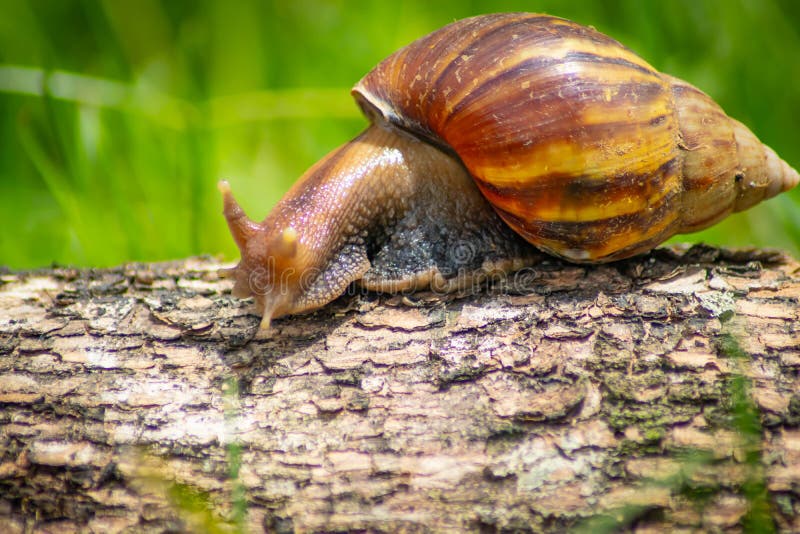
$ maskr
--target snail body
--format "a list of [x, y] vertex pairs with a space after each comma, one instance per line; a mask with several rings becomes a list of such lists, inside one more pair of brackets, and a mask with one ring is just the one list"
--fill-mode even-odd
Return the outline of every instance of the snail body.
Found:
[[243, 258], [233, 271], [235, 295], [254, 296], [267, 327], [271, 318], [315, 309], [338, 297], [353, 280], [370, 289], [392, 292], [430, 287], [451, 290], [490, 275], [513, 271], [538, 260], [538, 249], [574, 262], [597, 263], [626, 258], [649, 250], [675, 234], [696, 231], [798, 184], [800, 176], [740, 123], [730, 118], [706, 95], [686, 82], [658, 72], [626, 47], [594, 30], [554, 16], [507, 12], [461, 20], [425, 36], [385, 59], [354, 86], [353, 96], [372, 124], [360, 136], [326, 156], [305, 174], [260, 224], [249, 221], [232, 197], [227, 183], [221, 182], [227, 220]]

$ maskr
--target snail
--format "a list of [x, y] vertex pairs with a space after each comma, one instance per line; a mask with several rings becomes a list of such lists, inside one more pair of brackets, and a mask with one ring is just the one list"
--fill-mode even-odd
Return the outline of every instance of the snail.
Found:
[[577, 263], [601, 263], [626, 258], [648, 251], [675, 234], [696, 231], [797, 185], [800, 176], [738, 121], [728, 117], [710, 97], [688, 83], [659, 72], [623, 45], [591, 28], [555, 16], [505, 12], [459, 20], [413, 42], [382, 61], [353, 87], [352, 94], [371, 124], [365, 131], [312, 166], [260, 224], [249, 220], [233, 198], [227, 181], [220, 182], [226, 220], [243, 257], [229, 273], [234, 279], [234, 296], [253, 296], [267, 328], [273, 318], [318, 309], [342, 294], [352, 282], [382, 293], [431, 288], [449, 291], [498, 273], [508, 273], [542, 259], [539, 250]]

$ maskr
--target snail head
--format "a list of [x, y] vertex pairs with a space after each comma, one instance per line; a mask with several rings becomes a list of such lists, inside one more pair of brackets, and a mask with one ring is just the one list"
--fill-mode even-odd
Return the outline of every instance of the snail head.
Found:
[[298, 294], [302, 271], [298, 265], [298, 233], [292, 226], [280, 227], [259, 224], [249, 219], [234, 198], [228, 181], [219, 181], [218, 188], [223, 195], [224, 208], [223, 212], [232, 235], [241, 253], [241, 259], [237, 266], [226, 271], [225, 275], [234, 279], [233, 295], [239, 297], [253, 297], [257, 307], [263, 315], [261, 329], [268, 329], [271, 319], [284, 314], [293, 307]]

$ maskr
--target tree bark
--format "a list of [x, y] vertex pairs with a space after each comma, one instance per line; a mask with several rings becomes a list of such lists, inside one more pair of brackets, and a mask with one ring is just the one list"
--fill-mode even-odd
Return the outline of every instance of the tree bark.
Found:
[[316, 531], [518, 531], [695, 529], [735, 532], [750, 527], [800, 532], [800, 263], [776, 252], [662, 248], [649, 255], [605, 266], [575, 266], [553, 260], [469, 295], [347, 295], [315, 314], [277, 320], [271, 333], [257, 332], [259, 319], [249, 302], [230, 297], [230, 282], [218, 276], [219, 263], [208, 258], [87, 270], [58, 268], [0, 275], [0, 520], [5, 532]]

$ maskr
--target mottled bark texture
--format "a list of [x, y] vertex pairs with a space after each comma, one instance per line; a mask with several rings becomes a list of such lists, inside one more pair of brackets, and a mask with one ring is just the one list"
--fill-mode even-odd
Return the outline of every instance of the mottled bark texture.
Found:
[[779, 254], [695, 247], [687, 252], [662, 249], [644, 257], [597, 268], [549, 261], [521, 276], [465, 297], [417, 294], [408, 298], [362, 294], [346, 296], [313, 315], [278, 319], [271, 334], [256, 333], [259, 320], [248, 302], [232, 298], [215, 261], [205, 259], [98, 270], [56, 269], [0, 275], [0, 521], [4, 532], [88, 532], [231, 531], [517, 531], [694, 529], [736, 532], [748, 526], [800, 532], [800, 263]]

